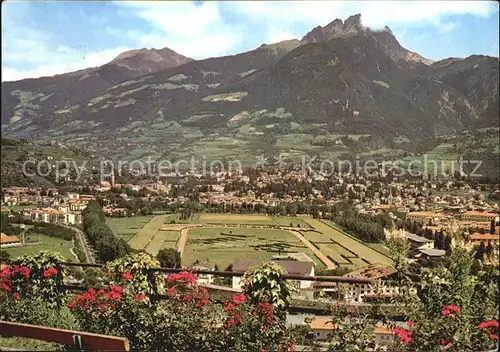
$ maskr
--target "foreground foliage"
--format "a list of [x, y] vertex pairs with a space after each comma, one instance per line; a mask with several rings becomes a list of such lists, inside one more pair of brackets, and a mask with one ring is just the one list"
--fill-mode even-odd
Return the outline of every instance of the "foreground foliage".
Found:
[[[265, 263], [248, 271], [244, 278], [245, 290], [223, 302], [213, 300], [205, 287], [198, 284], [196, 276], [188, 272], [167, 275], [151, 274], [148, 269], [160, 265], [156, 259], [145, 253], [132, 254], [108, 263], [99, 282], [100, 288], [91, 288], [83, 294], [62, 293], [58, 289], [62, 281], [63, 272], [58, 263], [62, 258], [45, 251], [36, 255], [21, 257], [0, 273], [0, 319], [4, 320], [127, 337], [135, 350], [253, 351], [294, 351], [296, 342], [311, 347], [316, 344], [308, 338], [308, 329], [292, 328], [286, 324], [286, 308], [290, 304], [293, 287], [282, 278], [285, 272], [273, 263]], [[445, 262], [437, 268], [424, 270], [417, 294], [408, 294], [401, 296], [393, 302], [406, 318], [405, 326], [394, 326], [395, 341], [387, 350], [396, 352], [483, 351], [496, 349], [498, 339], [498, 288], [494, 279], [499, 271], [483, 267], [464, 250], [456, 248]], [[339, 304], [332, 308], [332, 329], [325, 344], [332, 351], [353, 352], [375, 347], [373, 332], [380, 320], [361, 313], [349, 305]], [[401, 290], [410, 291], [416, 285], [401, 273], [399, 277]]]

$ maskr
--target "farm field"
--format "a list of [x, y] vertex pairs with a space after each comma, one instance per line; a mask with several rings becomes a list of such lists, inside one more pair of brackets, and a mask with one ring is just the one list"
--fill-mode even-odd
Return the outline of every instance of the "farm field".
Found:
[[156, 235], [159, 230], [159, 228], [163, 225], [166, 215], [158, 215], [154, 217], [136, 233], [134, 237], [132, 237], [129, 241], [130, 246], [135, 249], [142, 249], [146, 248]]
[[65, 259], [75, 262], [77, 260], [70, 250], [73, 246], [72, 241], [68, 241], [57, 238], [36, 234], [26, 235], [26, 242], [41, 242], [40, 244], [6, 248], [1, 250], [9, 253], [12, 258], [28, 254], [33, 254], [37, 253], [41, 250], [48, 250], [54, 252], [60, 253]]
[[114, 218], [106, 218], [106, 223], [111, 229], [116, 236], [122, 238], [127, 241], [129, 240], [153, 218], [153, 216], [134, 216], [136, 217]]
[[270, 259], [273, 255], [291, 253], [301, 252], [305, 253], [314, 260], [319, 269], [323, 266], [316, 258], [312, 252], [307, 248], [291, 233], [287, 231], [277, 229], [241, 228], [222, 228], [194, 228], [189, 230], [188, 243], [183, 254], [183, 265], [188, 266], [192, 264], [197, 260], [202, 261], [209, 261], [218, 265], [219, 269], [224, 270], [229, 265], [239, 259], [246, 258], [260, 258], [263, 260]]
[[[387, 257], [361, 242], [345, 233], [334, 223], [327, 221], [322, 221], [310, 218], [304, 219], [307, 222], [316, 230], [322, 233], [322, 235], [314, 232], [305, 232], [304, 236], [313, 243], [318, 242], [325, 242], [325, 235], [337, 246], [328, 245], [327, 249], [323, 253], [329, 255], [333, 260], [338, 261], [332, 256], [332, 252], [335, 252], [341, 258], [345, 260], [341, 255], [345, 255], [349, 252], [348, 260], [354, 265], [358, 264], [362, 266], [367, 265], [362, 259], [366, 260], [368, 263], [373, 264], [377, 263], [387, 265], [391, 265], [392, 261]], [[355, 260], [354, 255], [349, 253], [350, 250], [355, 253], [359, 260]], [[342, 266], [343, 262], [339, 260], [338, 264]], [[325, 246], [325, 244], [321, 244], [320, 246]]]
[[[244, 214], [200, 214], [199, 219], [199, 223], [215, 223], [238, 224], [247, 224], [270, 225], [276, 225], [272, 217], [266, 215]], [[288, 226], [290, 223], [288, 221]]]

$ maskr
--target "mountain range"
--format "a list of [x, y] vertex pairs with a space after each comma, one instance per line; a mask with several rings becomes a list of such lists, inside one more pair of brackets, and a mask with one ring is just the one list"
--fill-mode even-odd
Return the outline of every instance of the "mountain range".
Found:
[[62, 143], [79, 145], [122, 158], [199, 156], [208, 154], [212, 158], [236, 157], [250, 159], [259, 152], [279, 153], [283, 151], [294, 155], [320, 153], [337, 154], [346, 150], [339, 138], [346, 136], [356, 138], [371, 136], [386, 140], [397, 138], [417, 139], [456, 133], [467, 130], [499, 125], [499, 58], [480, 55], [447, 59], [433, 62], [401, 46], [389, 27], [377, 32], [363, 26], [359, 14], [344, 20], [336, 19], [324, 27], [317, 26], [300, 40], [291, 40], [262, 46], [240, 54], [195, 61], [169, 49], [141, 49], [123, 53], [106, 65], [56, 76], [2, 83], [2, 135], [11, 138], [23, 138], [36, 141], [54, 139]]

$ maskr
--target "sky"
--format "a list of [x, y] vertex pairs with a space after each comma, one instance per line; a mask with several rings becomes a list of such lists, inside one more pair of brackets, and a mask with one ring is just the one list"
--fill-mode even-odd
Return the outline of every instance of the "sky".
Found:
[[256, 1], [195, 2], [101, 1], [24, 1], [8, 0], [2, 2], [2, 81], [8, 81], [54, 75], [105, 64], [123, 52], [131, 49], [167, 47], [181, 54], [196, 59], [228, 55], [250, 50], [264, 44], [295, 38], [300, 39], [317, 25], [325, 26], [336, 18], [344, 20], [351, 15], [360, 13], [363, 25], [376, 30], [388, 25], [403, 46], [429, 59], [436, 60], [452, 57], [464, 57], [474, 54], [498, 56], [499, 48], [499, 4], [495, 1], [368, 1], [276, 1], [272, 2]]

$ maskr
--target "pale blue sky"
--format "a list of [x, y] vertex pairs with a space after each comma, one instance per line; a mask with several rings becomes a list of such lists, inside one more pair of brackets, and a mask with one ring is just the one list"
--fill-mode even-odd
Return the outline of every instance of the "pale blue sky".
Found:
[[363, 24], [372, 28], [390, 27], [403, 46], [433, 60], [479, 54], [498, 56], [499, 26], [497, 2], [465, 1], [415, 1], [399, 2], [355, 1], [233, 2], [102, 2], [36, 2], [11, 0], [2, 2], [2, 81], [58, 74], [100, 65], [110, 61], [120, 53], [131, 49], [168, 47], [184, 55], [197, 59], [232, 54], [256, 48], [262, 44], [293, 38], [300, 38], [317, 25], [325, 25], [337, 18], [345, 19], [352, 14], [361, 13]]

